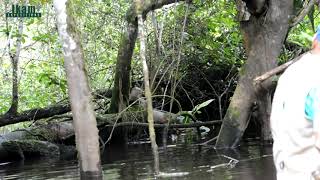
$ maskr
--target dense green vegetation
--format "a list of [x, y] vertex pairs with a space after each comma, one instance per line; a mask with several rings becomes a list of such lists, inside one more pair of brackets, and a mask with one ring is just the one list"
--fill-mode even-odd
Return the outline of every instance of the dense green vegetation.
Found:
[[[198, 104], [209, 99], [216, 99], [208, 109], [209, 113], [213, 110], [213, 114], [202, 115], [205, 118], [220, 119], [219, 112], [219, 102], [222, 106], [222, 113], [224, 113], [236, 84], [237, 75], [246, 58], [242, 42], [242, 38], [236, 18], [237, 13], [234, 2], [225, 0], [211, 1], [195, 0], [191, 3], [182, 2], [175, 5], [169, 5], [148, 14], [146, 21], [148, 43], [147, 48], [147, 58], [151, 71], [152, 77], [156, 77], [154, 82], [155, 94], [174, 94], [186, 110], [191, 110]], [[7, 18], [0, 16], [0, 38], [1, 42], [0, 47], [0, 114], [6, 113], [10, 107], [11, 103], [12, 75], [11, 76], [12, 66], [9, 54], [15, 52], [17, 39], [21, 35], [22, 49], [19, 59], [18, 81], [19, 85], [19, 112], [30, 109], [56, 104], [67, 100], [67, 86], [63, 63], [62, 49], [58, 36], [55, 15], [51, 2], [34, 0], [29, 3], [40, 6], [39, 10], [42, 14], [42, 18], [23, 18], [23, 35], [18, 34], [18, 18]], [[93, 0], [76, 2], [77, 11], [75, 16], [80, 34], [92, 90], [112, 88], [117, 54], [122, 33], [125, 26], [124, 17], [132, 1], [124, 0], [115, 1], [107, 0], [103, 1]], [[319, 24], [319, 12], [315, 10], [297, 26], [291, 29], [279, 60], [281, 64], [297, 55], [301, 48], [304, 52], [310, 45], [310, 40], [313, 33], [313, 24]], [[142, 75], [141, 66], [138, 55], [139, 48], [136, 46], [133, 58], [132, 85], [142, 86]], [[11, 4], [10, 0], [3, 0], [0, 7], [1, 13], [11, 10]], [[160, 98], [156, 98], [156, 104], [159, 109], [163, 104]], [[108, 109], [108, 99], [103, 105]], [[217, 101], [221, 95], [222, 101]], [[164, 108], [169, 109], [168, 103]]]

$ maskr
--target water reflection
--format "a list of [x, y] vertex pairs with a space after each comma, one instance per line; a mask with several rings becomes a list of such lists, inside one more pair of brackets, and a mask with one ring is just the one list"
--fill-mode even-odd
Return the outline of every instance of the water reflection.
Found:
[[[194, 180], [205, 179], [226, 180], [224, 179], [247, 180], [271, 180], [275, 179], [275, 171], [273, 165], [271, 153], [271, 146], [262, 148], [258, 145], [243, 145], [236, 151], [232, 150], [226, 151], [218, 151], [210, 147], [200, 147], [195, 145], [182, 144], [170, 146], [165, 149], [160, 147], [160, 168], [163, 173], [188, 173], [181, 177], [163, 177], [157, 179], [189, 179]], [[142, 144], [138, 145], [116, 146], [107, 148], [107, 150], [102, 157], [104, 179], [156, 179], [153, 175], [153, 168], [152, 155], [149, 144]], [[0, 179], [79, 179], [79, 175], [78, 166], [76, 161], [68, 161], [41, 159], [18, 162], [0, 165]], [[232, 169], [230, 166], [216, 166], [226, 163], [227, 165], [230, 161], [230, 157], [239, 160]]]

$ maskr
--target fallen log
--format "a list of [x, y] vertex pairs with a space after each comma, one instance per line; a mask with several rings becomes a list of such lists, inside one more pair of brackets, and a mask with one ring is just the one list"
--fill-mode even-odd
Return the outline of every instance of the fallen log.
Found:
[[[55, 105], [43, 108], [38, 108], [25, 111], [22, 112], [16, 115], [6, 114], [0, 116], [0, 127], [7, 125], [23, 122], [30, 121], [35, 121], [40, 119], [47, 118], [51, 117], [55, 115], [59, 115], [64, 114], [71, 111], [71, 108], [69, 103], [65, 103], [67, 104]], [[98, 90], [92, 93], [94, 99], [98, 99], [104, 97], [111, 97], [111, 90]]]
[[71, 108], [69, 104], [65, 104], [67, 105], [57, 105], [44, 108], [40, 108], [28, 110], [20, 113], [17, 115], [8, 115], [6, 114], [2, 116], [0, 116], [0, 127], [7, 125], [12, 124], [29, 121], [34, 121], [40, 119], [52, 117], [52, 116], [66, 113], [71, 111]]
[[[19, 129], [9, 133], [0, 136], [0, 160], [15, 159], [21, 159], [28, 158], [28, 156], [36, 154], [47, 157], [58, 156], [67, 158], [75, 156], [75, 148], [70, 148], [70, 146], [64, 146], [65, 143], [72, 145], [74, 137], [74, 131], [72, 121], [72, 114], [58, 115], [57, 118], [64, 119], [68, 119], [68, 121], [54, 121], [37, 123], [36, 125], [25, 129]], [[130, 128], [131, 126], [134, 128], [140, 127], [147, 128], [148, 126], [146, 114], [145, 111], [136, 111], [132, 112], [129, 111], [117, 114], [96, 114], [97, 124], [100, 129], [124, 127]], [[204, 122], [195, 122], [187, 124], [177, 124], [182, 121], [179, 117], [182, 115], [186, 116], [188, 112], [182, 112], [175, 114], [163, 111], [155, 110], [154, 111], [156, 121], [155, 128], [194, 128], [202, 126], [211, 126], [221, 122], [220, 120]], [[49, 150], [54, 152], [50, 154]]]
[[[52, 157], [52, 153], [47, 153], [49, 149], [59, 147], [60, 152], [67, 152], [70, 154], [68, 150], [69, 147], [61, 145], [55, 144], [63, 142], [67, 139], [74, 134], [73, 126], [71, 122], [58, 122], [54, 123], [32, 127], [24, 129], [19, 129], [6, 134], [0, 136], [0, 160], [16, 159], [20, 159], [27, 158], [26, 155], [34, 154], [38, 153], [42, 156], [47, 156]], [[55, 150], [54, 154], [58, 154], [62, 156], [66, 157], [65, 153], [58, 153]], [[43, 148], [37, 148], [39, 144]]]
[[6, 141], [2, 143], [3, 148], [8, 152], [8, 156], [13, 158], [14, 159], [25, 159], [29, 157], [39, 156], [42, 157], [59, 158], [60, 156], [60, 149], [58, 145], [46, 141], [32, 140], [9, 140], [11, 141]]

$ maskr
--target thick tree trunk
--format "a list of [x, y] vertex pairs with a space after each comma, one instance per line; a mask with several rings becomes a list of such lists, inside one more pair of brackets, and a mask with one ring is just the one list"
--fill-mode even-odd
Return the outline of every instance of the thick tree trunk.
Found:
[[[270, 134], [268, 125], [271, 101], [269, 91], [261, 92], [260, 91], [257, 97], [253, 83], [253, 79], [257, 76], [275, 67], [277, 63], [277, 58], [279, 54], [289, 26], [289, 19], [291, 15], [293, 6], [293, 0], [270, 0], [266, 2], [266, 13], [262, 12], [255, 14], [251, 13], [251, 17], [240, 20], [240, 27], [243, 35], [246, 51], [248, 58], [244, 66], [240, 72], [240, 78], [224, 119], [216, 144], [216, 148], [233, 148], [237, 146], [247, 126], [253, 103], [256, 102], [258, 106], [261, 122], [263, 122], [263, 134], [268, 138], [270, 138]], [[238, 5], [244, 3], [240, 0], [237, 0]], [[239, 15], [241, 10], [238, 6]], [[250, 2], [255, 4], [255, 1]]]
[[[138, 27], [137, 22], [137, 15], [135, 11], [135, 6], [136, 5], [132, 4], [127, 13], [126, 17], [126, 21], [127, 25], [126, 30], [122, 36], [122, 38], [118, 53], [115, 76], [113, 92], [109, 112], [111, 113], [115, 113], [119, 112], [126, 107], [129, 101], [130, 83], [130, 79], [131, 61], [136, 40]], [[160, 8], [165, 5], [178, 2], [183, 0], [145, 0], [141, 8], [143, 17], [147, 16], [147, 13], [153, 10]]]
[[137, 36], [137, 25], [135, 22], [131, 22], [127, 20], [126, 31], [122, 36], [122, 38], [117, 58], [116, 70], [114, 82], [114, 87], [112, 92], [112, 96], [111, 103], [109, 111], [111, 113], [116, 113], [121, 111], [128, 104], [129, 100], [130, 83], [130, 79], [131, 61], [135, 44], [135, 43]]
[[67, 78], [68, 88], [68, 92], [71, 104], [73, 118], [73, 122], [75, 130], [76, 143], [80, 168], [81, 179], [102, 179], [102, 173], [100, 159], [99, 139], [97, 125], [94, 111], [91, 102], [92, 98], [90, 91], [84, 60], [83, 52], [73, 15], [74, 13], [74, 4], [66, 0], [55, 0], [54, 3], [56, 11], [57, 17], [59, 35], [62, 42], [65, 62], [64, 62]]

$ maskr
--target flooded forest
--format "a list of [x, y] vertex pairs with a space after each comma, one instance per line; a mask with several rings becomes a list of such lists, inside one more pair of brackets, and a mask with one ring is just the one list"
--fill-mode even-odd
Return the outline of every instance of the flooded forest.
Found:
[[302, 54], [310, 49], [313, 35], [319, 22], [319, 1], [311, 0], [113, 0], [0, 0], [0, 108], [0, 179], [196, 179], [276, 180], [276, 174], [272, 154], [273, 141], [269, 122], [273, 95], [280, 75], [289, 66]]

